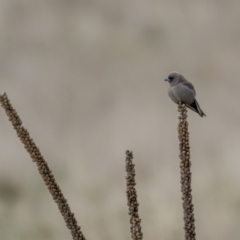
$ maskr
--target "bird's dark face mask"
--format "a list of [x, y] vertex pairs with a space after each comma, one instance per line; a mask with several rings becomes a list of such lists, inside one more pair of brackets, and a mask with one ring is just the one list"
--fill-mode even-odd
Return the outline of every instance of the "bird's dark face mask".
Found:
[[169, 77], [164, 80], [166, 81], [170, 83], [171, 83], [175, 80], [174, 79], [173, 77]]

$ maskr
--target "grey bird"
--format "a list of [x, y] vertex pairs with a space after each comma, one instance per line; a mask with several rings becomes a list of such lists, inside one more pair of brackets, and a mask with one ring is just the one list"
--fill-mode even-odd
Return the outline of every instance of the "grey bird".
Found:
[[173, 72], [164, 81], [168, 81], [170, 85], [169, 84], [168, 94], [172, 101], [178, 104], [180, 102], [185, 103], [187, 107], [199, 114], [201, 117], [206, 116], [202, 110], [201, 109], [195, 97], [196, 97], [196, 92], [193, 85], [184, 78], [184, 76], [179, 73], [175, 72]]

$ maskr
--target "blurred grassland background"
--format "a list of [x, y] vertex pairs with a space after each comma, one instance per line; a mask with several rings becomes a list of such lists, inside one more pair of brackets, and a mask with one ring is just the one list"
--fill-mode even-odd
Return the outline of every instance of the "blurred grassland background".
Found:
[[[179, 71], [196, 86], [198, 102], [208, 117], [203, 119], [193, 112], [188, 113], [193, 179], [193, 201], [195, 208], [197, 239], [239, 240], [240, 236], [240, 108], [240, 27], [240, 0], [169, 1], [89, 0], [0, 0], [0, 93], [6, 92], [52, 170], [79, 223], [86, 238], [90, 240], [116, 240], [131, 239], [125, 188], [125, 149], [133, 150], [136, 164], [137, 187], [144, 238], [150, 240], [170, 240], [183, 239], [183, 220], [180, 187], [177, 128], [178, 120], [177, 106], [173, 104], [167, 95], [168, 84], [162, 80], [173, 70]], [[60, 240], [71, 239], [70, 233], [29, 156], [24, 149], [1, 107], [0, 112], [0, 240]]]

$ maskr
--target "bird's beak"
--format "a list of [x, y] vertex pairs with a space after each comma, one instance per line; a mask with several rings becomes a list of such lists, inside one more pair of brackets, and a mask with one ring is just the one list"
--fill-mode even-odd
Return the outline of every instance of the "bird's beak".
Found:
[[167, 77], [164, 81], [170, 82], [170, 79], [168, 78]]

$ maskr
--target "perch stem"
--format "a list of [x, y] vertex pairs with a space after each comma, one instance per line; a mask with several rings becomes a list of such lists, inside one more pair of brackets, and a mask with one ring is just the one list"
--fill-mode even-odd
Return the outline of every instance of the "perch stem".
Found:
[[185, 104], [181, 103], [179, 103], [178, 108], [179, 113], [180, 111], [178, 130], [179, 138], [180, 144], [179, 142], [180, 154], [179, 156], [181, 161], [180, 163], [181, 183], [181, 188], [183, 204], [184, 220], [185, 240], [195, 240], [196, 238], [195, 227], [194, 210], [194, 206], [192, 202], [192, 196], [191, 191], [192, 193], [191, 184], [191, 173], [190, 166], [191, 168], [190, 155], [189, 134], [188, 130], [187, 113], [187, 109]]

